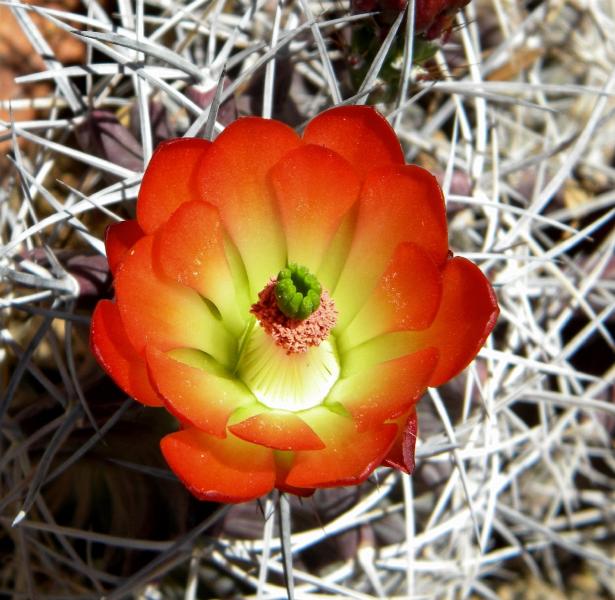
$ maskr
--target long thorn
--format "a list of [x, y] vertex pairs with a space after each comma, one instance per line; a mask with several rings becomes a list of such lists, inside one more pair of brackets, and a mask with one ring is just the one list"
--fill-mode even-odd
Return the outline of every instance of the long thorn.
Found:
[[284, 576], [288, 599], [294, 600], [293, 560], [292, 558], [291, 533], [291, 512], [289, 499], [285, 493], [280, 493], [278, 517], [279, 521], [280, 535], [282, 551]]

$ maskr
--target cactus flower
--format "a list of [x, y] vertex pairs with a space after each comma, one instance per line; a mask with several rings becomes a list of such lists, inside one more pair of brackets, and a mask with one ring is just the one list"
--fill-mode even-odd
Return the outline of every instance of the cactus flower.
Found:
[[[471, 1], [469, 0], [415, 0], [414, 13], [415, 32], [425, 34], [426, 39], [432, 40], [448, 33], [452, 27], [455, 15], [459, 11]], [[377, 13], [377, 19], [380, 24], [385, 26], [392, 23], [401, 11], [406, 10], [408, 0], [352, 0], [351, 5], [353, 12], [358, 13], [373, 12]]]
[[179, 139], [161, 143], [148, 165], [140, 188], [135, 219], [110, 226], [105, 243], [115, 286], [115, 300], [100, 300], [92, 318], [91, 347], [100, 364], [125, 392], [146, 406], [163, 407], [178, 418], [179, 430], [162, 438], [161, 449], [170, 467], [193, 494], [206, 501], [239, 502], [257, 498], [274, 488], [307, 496], [317, 488], [361, 483], [381, 464], [412, 472], [416, 431], [415, 404], [428, 386], [439, 386], [461, 371], [474, 358], [493, 326], [499, 310], [491, 286], [475, 264], [448, 251], [444, 201], [435, 178], [422, 168], [405, 164], [400, 144], [388, 123], [373, 108], [353, 106], [330, 109], [311, 120], [301, 137], [281, 122], [252, 117], [236, 120], [212, 143], [202, 139]]
[[417, 32], [425, 32], [426, 38], [431, 40], [447, 34], [451, 29], [453, 25], [455, 14], [470, 2], [470, 0], [417, 0], [415, 7], [415, 28]]

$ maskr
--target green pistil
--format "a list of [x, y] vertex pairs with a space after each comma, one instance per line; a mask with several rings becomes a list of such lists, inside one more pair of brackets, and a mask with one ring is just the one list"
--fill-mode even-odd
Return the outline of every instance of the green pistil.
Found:
[[310, 316], [320, 305], [321, 294], [322, 288], [317, 278], [304, 267], [292, 263], [279, 272], [275, 289], [275, 295], [278, 307], [283, 314], [292, 319], [303, 320]]

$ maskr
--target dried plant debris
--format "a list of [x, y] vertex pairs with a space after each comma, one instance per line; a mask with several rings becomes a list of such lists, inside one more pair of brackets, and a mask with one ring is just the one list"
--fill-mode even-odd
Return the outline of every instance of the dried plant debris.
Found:
[[[460, 11], [430, 55], [419, 57], [410, 4], [393, 19], [370, 52], [357, 57], [352, 39], [374, 14], [353, 12], [348, 2], [284, 2], [195, 0], [191, 3], [111, 0], [32, 2], [6, 0], [0, 10], [0, 596], [16, 598], [108, 598], [287, 597], [288, 550], [292, 550], [294, 597], [531, 598], [607, 598], [615, 595], [615, 406], [613, 354], [615, 157], [615, 8], [612, 2], [473, 0]], [[496, 287], [502, 312], [493, 336], [472, 365], [452, 383], [422, 399], [415, 475], [410, 478], [383, 468], [359, 488], [317, 492], [312, 499], [291, 499], [288, 521], [275, 519], [278, 496], [232, 508], [194, 501], [169, 473], [156, 448], [157, 439], [176, 426], [166, 415], [140, 409], [103, 375], [88, 351], [88, 318], [97, 299], [112, 297], [102, 243], [106, 224], [133, 216], [140, 176], [157, 143], [174, 136], [214, 137], [237, 116], [255, 114], [282, 119], [299, 128], [320, 110], [338, 103], [377, 103], [405, 144], [406, 158], [438, 172], [448, 200], [451, 248], [478, 263]], [[283, 554], [279, 526], [291, 532]]]

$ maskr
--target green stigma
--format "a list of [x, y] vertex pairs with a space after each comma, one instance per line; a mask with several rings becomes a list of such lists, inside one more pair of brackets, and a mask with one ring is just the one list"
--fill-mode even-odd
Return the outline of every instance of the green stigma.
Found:
[[305, 267], [292, 263], [279, 272], [275, 289], [275, 295], [279, 310], [286, 316], [293, 319], [304, 320], [320, 307], [321, 293], [322, 289], [318, 279]]

